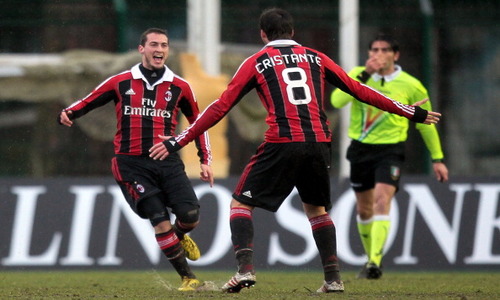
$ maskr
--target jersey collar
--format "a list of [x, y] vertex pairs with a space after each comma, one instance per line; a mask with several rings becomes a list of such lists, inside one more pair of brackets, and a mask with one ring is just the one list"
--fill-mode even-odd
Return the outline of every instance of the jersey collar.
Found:
[[397, 65], [395, 65], [395, 71], [392, 73], [388, 75], [381, 75], [377, 73], [372, 74], [372, 79], [376, 82], [380, 81], [380, 80], [384, 79], [385, 82], [389, 82], [395, 79], [402, 71], [402, 70], [401, 66]]
[[174, 73], [166, 66], [163, 67], [165, 67], [165, 71], [162, 77], [152, 85], [151, 86], [145, 77], [141, 72], [139, 67], [140, 63], [137, 64], [131, 68], [131, 73], [133, 78], [136, 79], [142, 79], [146, 84], [147, 89], [149, 90], [153, 90], [155, 86], [163, 82], [172, 82], [174, 77]]
[[265, 45], [263, 49], [269, 47], [280, 47], [297, 46], [301, 46], [296, 41], [288, 39], [281, 39], [277, 40], [271, 41]]

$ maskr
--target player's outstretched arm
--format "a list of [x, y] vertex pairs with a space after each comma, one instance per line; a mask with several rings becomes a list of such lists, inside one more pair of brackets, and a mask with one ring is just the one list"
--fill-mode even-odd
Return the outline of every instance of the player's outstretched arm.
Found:
[[[441, 113], [430, 111], [428, 111], [427, 117], [423, 124], [428, 124], [426, 125], [434, 124], [438, 123], [440, 121]], [[420, 106], [428, 101], [430, 99], [424, 99], [414, 103], [413, 106]]]

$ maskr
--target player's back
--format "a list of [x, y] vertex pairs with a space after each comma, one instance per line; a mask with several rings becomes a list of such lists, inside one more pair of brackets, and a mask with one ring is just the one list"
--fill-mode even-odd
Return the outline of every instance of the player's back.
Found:
[[251, 62], [254, 66], [257, 91], [268, 112], [267, 122], [269, 128], [265, 136], [267, 142], [302, 142], [306, 141], [317, 142], [329, 142], [331, 137], [328, 121], [324, 110], [324, 72], [322, 66], [322, 54], [312, 49], [301, 46], [292, 41], [287, 40], [282, 43], [272, 43], [250, 58]]

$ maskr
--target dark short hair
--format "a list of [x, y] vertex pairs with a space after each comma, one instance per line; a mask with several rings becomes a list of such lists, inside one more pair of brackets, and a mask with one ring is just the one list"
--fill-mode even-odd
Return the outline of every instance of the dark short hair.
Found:
[[264, 31], [270, 41], [280, 39], [289, 39], [292, 37], [293, 29], [293, 19], [290, 13], [285, 10], [278, 8], [268, 8], [261, 14], [259, 23], [260, 29]]
[[369, 51], [371, 49], [374, 42], [379, 41], [383, 41], [388, 43], [393, 52], [399, 52], [399, 44], [397, 40], [396, 40], [390, 35], [382, 33], [380, 33], [372, 40], [370, 42], [368, 46]]
[[162, 34], [168, 37], [167, 30], [159, 28], [149, 28], [141, 34], [140, 41], [140, 45], [145, 46], [147, 40], [147, 36], [148, 34], [153, 33]]

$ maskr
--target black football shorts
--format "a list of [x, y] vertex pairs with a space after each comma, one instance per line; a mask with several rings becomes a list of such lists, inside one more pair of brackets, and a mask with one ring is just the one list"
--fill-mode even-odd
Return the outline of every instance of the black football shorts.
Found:
[[265, 209], [272, 212], [276, 212], [295, 186], [303, 203], [319, 206], [325, 206], [328, 211], [331, 207], [330, 192], [331, 143], [302, 142], [284, 143], [269, 143], [265, 142], [259, 146], [256, 154], [250, 159], [241, 176], [233, 194], [233, 198], [244, 204]]
[[136, 214], [143, 218], [147, 217], [137, 209], [140, 201], [152, 196], [159, 196], [164, 202], [165, 207], [173, 207], [180, 204], [187, 204], [195, 207], [199, 207], [198, 200], [191, 183], [184, 170], [184, 165], [177, 153], [170, 155], [163, 161], [153, 159], [149, 157], [125, 155], [116, 155], [112, 160], [112, 171], [116, 181], [120, 187], [125, 198]]
[[399, 183], [401, 174], [401, 170], [405, 157], [404, 153], [405, 149], [404, 143], [390, 144], [366, 144], [353, 140], [347, 150], [347, 158], [350, 162], [350, 178], [351, 186], [354, 191], [361, 192], [374, 188], [376, 183], [384, 183], [392, 185], [399, 189]]

